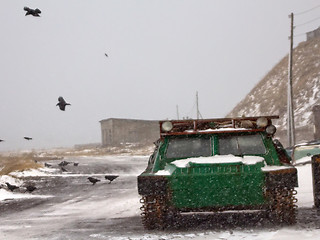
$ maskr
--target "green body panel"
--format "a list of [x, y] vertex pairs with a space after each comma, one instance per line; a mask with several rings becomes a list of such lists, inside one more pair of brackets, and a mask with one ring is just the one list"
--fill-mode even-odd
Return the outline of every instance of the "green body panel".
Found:
[[172, 175], [168, 177], [169, 188], [171, 193], [171, 204], [177, 208], [199, 208], [243, 205], [260, 205], [264, 204], [264, 191], [263, 193], [264, 175], [262, 171], [261, 172], [262, 163], [258, 163], [254, 165], [234, 164], [193, 164], [193, 166], [186, 168], [176, 168]]
[[259, 205], [264, 204], [264, 200], [262, 186], [263, 180], [264, 178], [262, 173], [256, 172], [254, 173], [238, 174], [234, 173], [230, 174], [211, 174], [199, 175], [195, 174], [193, 177], [185, 176], [178, 176], [172, 177], [169, 181], [169, 187], [172, 191], [171, 204], [177, 208], [199, 208], [216, 206], [215, 207], [238, 205]]
[[[238, 206], [249, 207], [260, 206], [268, 203], [265, 194], [265, 173], [260, 169], [266, 165], [282, 165], [279, 159], [271, 137], [269, 137], [263, 132], [253, 134], [260, 134], [266, 149], [265, 154], [253, 155], [263, 157], [266, 161], [248, 165], [241, 163], [234, 163], [200, 164], [190, 163], [188, 167], [178, 167], [170, 162], [180, 159], [166, 159], [166, 152], [168, 145], [169, 137], [164, 138], [159, 144], [150, 159], [148, 167], [145, 172], [140, 175], [153, 177], [157, 175], [156, 173], [161, 170], [168, 170], [171, 174], [163, 175], [167, 180], [167, 193], [170, 205], [177, 209], [200, 209]], [[210, 135], [212, 155], [219, 155], [219, 146], [218, 142], [219, 134]], [[200, 138], [204, 135], [193, 135], [192, 138]], [[208, 138], [208, 134], [204, 137]]]

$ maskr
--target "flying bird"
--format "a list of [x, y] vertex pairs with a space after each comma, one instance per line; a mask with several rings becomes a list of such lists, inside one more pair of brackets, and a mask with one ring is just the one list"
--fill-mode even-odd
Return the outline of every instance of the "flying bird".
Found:
[[26, 191], [28, 191], [30, 193], [37, 189], [35, 186], [29, 185], [27, 186], [26, 187]]
[[115, 179], [120, 176], [116, 175], [107, 175], [106, 174], [105, 179], [110, 181], [109, 184]]
[[30, 137], [24, 137], [24, 139], [28, 140], [32, 140], [32, 138]]
[[13, 192], [15, 189], [19, 188], [19, 187], [15, 185], [11, 185], [10, 183], [6, 182], [6, 184], [9, 190]]
[[3, 142], [5, 140], [1, 139], [0, 138], [0, 142]]
[[40, 17], [40, 15], [38, 15], [42, 12], [37, 8], [36, 9], [32, 9], [28, 7], [24, 7], [24, 9], [26, 12], [25, 16], [30, 15], [34, 16], [35, 17]]
[[58, 103], [56, 105], [57, 107], [58, 105], [61, 111], [65, 111], [66, 104], [67, 105], [72, 105], [70, 103], [66, 103], [66, 102], [63, 97], [60, 96], [58, 99]]
[[105, 56], [108, 57], [108, 55], [109, 54], [105, 53]]
[[94, 185], [94, 184], [99, 181], [101, 180], [91, 177], [86, 178]]

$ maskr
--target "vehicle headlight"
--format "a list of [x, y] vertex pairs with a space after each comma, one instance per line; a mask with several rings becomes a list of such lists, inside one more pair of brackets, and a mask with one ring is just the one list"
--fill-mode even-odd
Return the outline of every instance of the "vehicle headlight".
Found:
[[162, 130], [167, 132], [171, 130], [172, 130], [173, 126], [173, 124], [171, 122], [167, 121], [165, 122], [163, 122], [161, 128], [162, 126]]
[[269, 135], [273, 135], [276, 131], [276, 127], [273, 125], [269, 125], [266, 129], [266, 133]]
[[263, 128], [267, 126], [268, 124], [268, 119], [264, 117], [260, 117], [262, 118], [258, 118], [256, 122], [257, 126], [261, 128]]

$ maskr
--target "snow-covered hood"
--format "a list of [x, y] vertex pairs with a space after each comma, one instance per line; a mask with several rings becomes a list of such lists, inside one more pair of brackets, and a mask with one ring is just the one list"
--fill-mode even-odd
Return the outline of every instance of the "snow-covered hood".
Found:
[[257, 156], [245, 156], [241, 157], [232, 155], [214, 155], [216, 156], [191, 158], [176, 160], [174, 161], [169, 164], [167, 164], [164, 170], [160, 170], [154, 174], [159, 175], [171, 175], [176, 168], [187, 168], [191, 166], [189, 165], [196, 164], [228, 164], [237, 163], [247, 165], [254, 165], [258, 163], [264, 163], [265, 159], [263, 157]]
[[202, 157], [192, 158], [182, 159], [171, 162], [172, 165], [173, 163], [176, 167], [181, 168], [189, 167], [190, 163], [203, 164], [208, 164], [235, 163], [242, 163], [246, 165], [251, 165], [255, 164], [259, 162], [263, 162], [264, 158], [263, 157], [255, 156], [248, 156], [240, 157], [232, 155], [216, 155], [214, 156], [206, 157]]

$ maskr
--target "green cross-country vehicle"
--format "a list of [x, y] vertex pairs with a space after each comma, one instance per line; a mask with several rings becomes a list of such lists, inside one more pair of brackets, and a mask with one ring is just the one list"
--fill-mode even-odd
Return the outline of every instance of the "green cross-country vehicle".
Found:
[[279, 141], [273, 138], [276, 129], [271, 120], [279, 116], [264, 116], [257, 117], [186, 120], [160, 121], [160, 138], [155, 144], [156, 146], [154, 152], [150, 157], [147, 168], [138, 177], [138, 191], [141, 196], [142, 210], [141, 216], [143, 224], [146, 229], [163, 229], [174, 224], [181, 214], [193, 212], [213, 212], [253, 210], [265, 211], [267, 216], [275, 223], [294, 224], [296, 220], [296, 192], [294, 188], [298, 186], [297, 170], [291, 163], [291, 159]]

